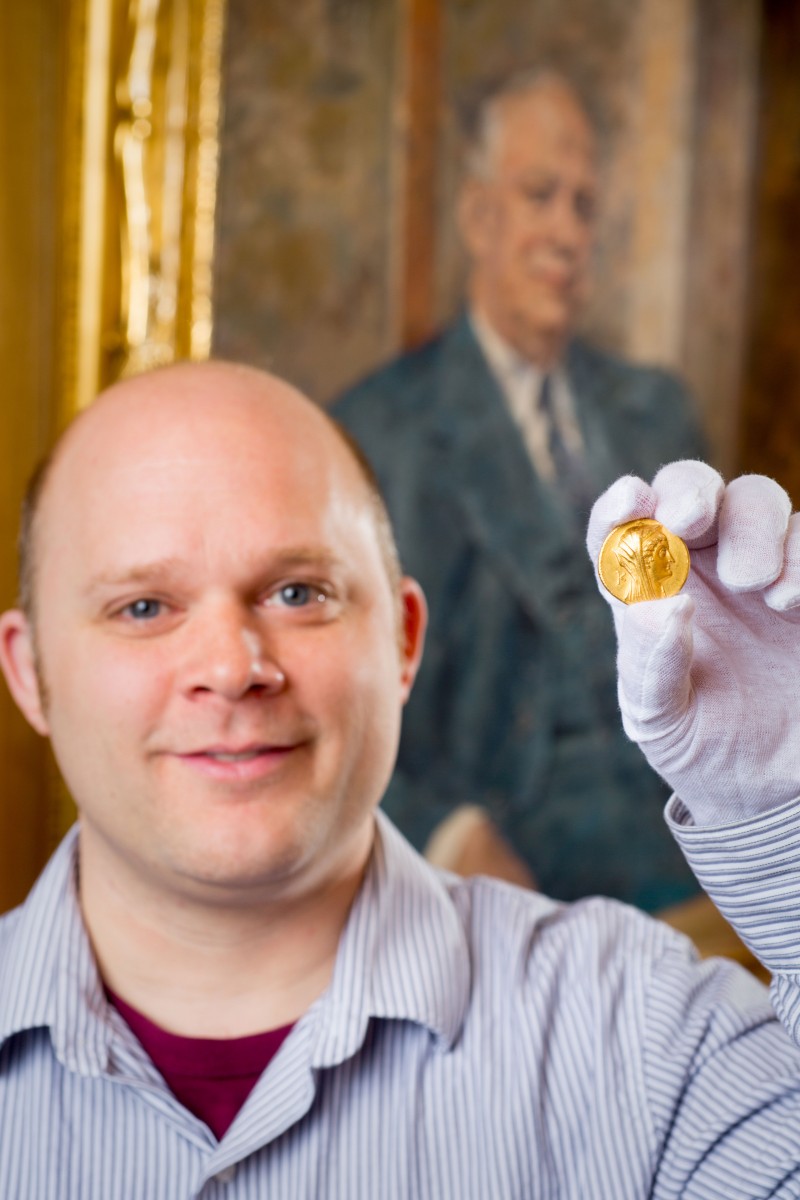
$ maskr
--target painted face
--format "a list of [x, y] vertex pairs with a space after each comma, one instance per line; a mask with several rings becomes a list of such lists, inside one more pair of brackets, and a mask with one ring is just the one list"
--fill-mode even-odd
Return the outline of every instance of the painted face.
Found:
[[[82, 818], [81, 853], [173, 891], [217, 895], [257, 887], [292, 893], [317, 886], [360, 853], [365, 857], [372, 837], [372, 814], [393, 769], [402, 706], [409, 693], [421, 646], [425, 604], [413, 581], [402, 582], [406, 640], [399, 646], [397, 597], [389, 579], [363, 482], [349, 454], [315, 408], [266, 376], [214, 365], [172, 370], [125, 385], [127, 392], [101, 403], [83, 419], [53, 472], [42, 514], [37, 585], [37, 645], [47, 695], [14, 693], [34, 725], [48, 735]], [[5, 664], [23, 654], [28, 631], [7, 621], [3, 642]]]
[[462, 229], [472, 261], [471, 284], [472, 299], [499, 333], [527, 357], [540, 362], [567, 337], [586, 298], [594, 232], [597, 189], [594, 140], [585, 115], [570, 90], [559, 84], [545, 85], [499, 102], [489, 177], [471, 181], [462, 198]]

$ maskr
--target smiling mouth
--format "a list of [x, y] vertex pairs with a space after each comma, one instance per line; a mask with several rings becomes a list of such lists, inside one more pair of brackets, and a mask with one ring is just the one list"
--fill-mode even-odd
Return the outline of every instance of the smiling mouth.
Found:
[[267, 744], [236, 750], [211, 747], [201, 750], [178, 754], [176, 758], [187, 766], [212, 779], [229, 783], [254, 781], [268, 776], [275, 772], [303, 746], [303, 742], [295, 743]]
[[292, 749], [300, 743], [293, 741], [277, 742], [253, 743], [237, 748], [216, 744], [185, 751], [179, 756], [189, 758], [207, 758], [222, 762], [245, 762], [266, 754], [284, 752]]
[[215, 761], [227, 763], [246, 762], [254, 759], [264, 753], [267, 753], [271, 750], [286, 749], [289, 747], [263, 747], [239, 752], [206, 751], [201, 753], [205, 756]]
[[538, 277], [539, 281], [550, 289], [559, 293], [569, 293], [575, 290], [576, 282], [575, 278], [570, 274], [565, 274], [558, 272], [544, 271], [539, 273]]

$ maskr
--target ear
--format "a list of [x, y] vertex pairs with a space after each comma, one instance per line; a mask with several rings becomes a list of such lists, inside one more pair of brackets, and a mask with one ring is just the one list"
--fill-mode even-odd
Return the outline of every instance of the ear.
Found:
[[27, 720], [36, 731], [46, 737], [49, 733], [49, 727], [44, 712], [43, 699], [36, 667], [33, 636], [29, 621], [22, 611], [16, 609], [7, 611], [0, 616], [0, 665], [13, 698]]
[[457, 218], [459, 230], [470, 258], [477, 261], [481, 260], [491, 248], [495, 240], [496, 214], [495, 198], [491, 181], [471, 177], [464, 182], [459, 194], [457, 208]]
[[401, 673], [400, 678], [402, 702], [406, 702], [410, 694], [421, 661], [428, 618], [427, 604], [421, 586], [411, 577], [405, 577], [401, 580], [400, 587], [402, 627], [401, 636]]

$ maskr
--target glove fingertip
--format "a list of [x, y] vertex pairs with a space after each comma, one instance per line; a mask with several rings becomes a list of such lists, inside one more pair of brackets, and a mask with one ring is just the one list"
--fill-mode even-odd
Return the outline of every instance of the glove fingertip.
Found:
[[728, 486], [720, 511], [719, 534], [718, 573], [723, 584], [734, 593], [760, 591], [777, 581], [783, 569], [785, 548], [791, 513], [791, 503], [787, 494], [774, 480], [764, 476], [750, 475], [739, 477]]
[[618, 479], [595, 501], [589, 519], [586, 541], [587, 549], [594, 564], [605, 539], [618, 524], [640, 517], [652, 517], [655, 510], [656, 498], [651, 486], [637, 476], [627, 475]]
[[653, 480], [653, 488], [658, 496], [656, 515], [661, 522], [695, 548], [707, 545], [715, 540], [718, 514], [725, 488], [723, 477], [707, 463], [697, 460], [681, 460], [662, 467]]
[[782, 570], [776, 581], [764, 590], [764, 599], [767, 605], [775, 611], [781, 613], [791, 613], [800, 608], [800, 513], [795, 513], [790, 519], [785, 544]]

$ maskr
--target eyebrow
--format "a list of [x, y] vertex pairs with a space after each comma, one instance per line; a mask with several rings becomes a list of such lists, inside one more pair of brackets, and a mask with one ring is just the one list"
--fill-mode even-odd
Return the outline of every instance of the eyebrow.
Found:
[[[186, 571], [186, 561], [174, 555], [146, 562], [133, 564], [117, 571], [100, 572], [90, 578], [84, 590], [87, 594], [108, 588], [124, 587], [135, 584], [147, 584], [174, 579]], [[311, 566], [327, 571], [339, 569], [345, 564], [341, 558], [323, 547], [301, 545], [283, 548], [276, 552], [265, 553], [262, 571], [271, 574]]]
[[178, 574], [182, 566], [181, 559], [170, 557], [134, 564], [129, 567], [122, 568], [117, 571], [99, 572], [88, 580], [85, 590], [89, 592], [105, 587], [120, 586], [135, 583], [151, 582], [155, 579], [166, 578]]

